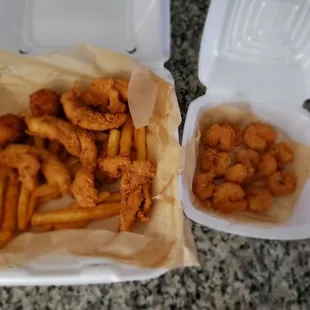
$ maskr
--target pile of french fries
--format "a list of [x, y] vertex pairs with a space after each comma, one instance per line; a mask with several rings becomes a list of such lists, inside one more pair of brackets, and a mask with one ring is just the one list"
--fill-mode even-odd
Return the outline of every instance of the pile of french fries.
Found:
[[[85, 228], [92, 220], [106, 218], [118, 215], [121, 205], [121, 196], [119, 191], [112, 192], [106, 191], [98, 191], [99, 201], [95, 208], [81, 208], [76, 201], [72, 203], [63, 209], [45, 211], [41, 208], [53, 200], [63, 197], [57, 185], [49, 184], [42, 179], [32, 191], [29, 191], [26, 186], [19, 181], [17, 170], [4, 166], [0, 166], [0, 211], [1, 219], [0, 244], [1, 247], [5, 246], [14, 236], [25, 231], [46, 232], [54, 230], [75, 229]], [[98, 157], [101, 158], [119, 156], [117, 155], [125, 156], [132, 160], [147, 160], [146, 137], [146, 128], [135, 129], [132, 120], [129, 116], [127, 120], [119, 129], [113, 129], [102, 132], [95, 132], [94, 135], [98, 149]], [[81, 166], [78, 158], [71, 156], [58, 141], [43, 139], [36, 136], [28, 136], [25, 143], [47, 150], [56, 155], [67, 165], [73, 178]], [[95, 177], [97, 184], [113, 183], [118, 180], [112, 180], [96, 171]], [[151, 199], [148, 187], [146, 190], [145, 196], [149, 198], [145, 205], [146, 215], [151, 204]], [[138, 216], [143, 223], [143, 217]]]

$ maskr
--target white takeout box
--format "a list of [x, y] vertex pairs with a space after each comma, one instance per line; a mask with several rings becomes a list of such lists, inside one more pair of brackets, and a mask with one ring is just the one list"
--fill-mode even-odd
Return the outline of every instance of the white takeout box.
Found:
[[[117, 51], [129, 55], [151, 69], [154, 73], [173, 84], [173, 80], [169, 71], [164, 68], [164, 62], [170, 58], [170, 0], [87, 0], [0, 0], [0, 49], [13, 53], [34, 56], [59, 50], [70, 50], [70, 47], [80, 44], [87, 43]], [[0, 285], [57, 285], [103, 283], [133, 280], [143, 280], [157, 277], [168, 270], [142, 269], [116, 263], [104, 259], [63, 256], [61, 259], [49, 255], [24, 268], [12, 267], [5, 270], [0, 270]]]
[[[224, 102], [247, 102], [255, 114], [285, 131], [296, 141], [310, 144], [310, 114], [302, 109], [302, 104], [310, 95], [310, 3], [306, 0], [213, 0], [210, 6], [201, 44], [199, 62], [199, 79], [208, 89], [207, 94], [195, 100], [191, 103], [188, 111], [184, 129], [182, 145], [185, 146], [196, 135], [199, 124], [201, 114], [212, 107]], [[195, 208], [191, 202], [191, 182], [183, 178], [183, 193], [182, 200], [185, 214], [194, 221], [214, 229], [230, 233], [251, 237], [271, 239], [301, 239], [310, 237], [310, 182], [306, 183], [299, 201], [290, 220], [285, 223], [266, 228], [260, 228], [251, 224], [244, 224], [234, 223], [208, 214]], [[196, 160], [194, 147], [186, 149], [185, 158], [185, 166]]]

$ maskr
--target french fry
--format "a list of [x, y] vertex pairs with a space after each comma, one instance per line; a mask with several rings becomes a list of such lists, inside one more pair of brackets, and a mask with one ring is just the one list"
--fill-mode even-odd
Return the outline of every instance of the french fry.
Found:
[[66, 224], [79, 221], [97, 219], [110, 217], [118, 215], [120, 210], [120, 203], [114, 202], [110, 203], [102, 203], [98, 204], [95, 208], [70, 208], [59, 210], [51, 211], [43, 213], [35, 212], [32, 217], [31, 222], [32, 226], [42, 225], [49, 224], [55, 225], [60, 224]]
[[106, 201], [109, 202], [116, 202], [121, 201], [121, 196], [120, 192], [113, 192], [115, 193], [111, 193], [111, 194], [107, 199]]
[[56, 192], [57, 191], [53, 192], [44, 196], [38, 198], [38, 206], [40, 206], [51, 201], [55, 199], [57, 199], [61, 197], [61, 195], [60, 191]]
[[98, 195], [98, 201], [100, 202], [104, 202], [104, 201], [108, 200], [111, 195], [111, 193], [107, 191], [103, 191], [105, 192], [99, 192]]
[[23, 185], [21, 187], [18, 203], [17, 220], [17, 225], [19, 230], [25, 230], [27, 227], [27, 223], [28, 207], [30, 191]]
[[36, 136], [34, 136], [34, 142], [35, 146], [42, 148], [46, 147], [45, 146], [45, 140], [43, 138]]
[[10, 231], [1, 231], [0, 234], [0, 248], [4, 247], [6, 245], [11, 241], [13, 237], [13, 233]]
[[89, 221], [87, 220], [83, 220], [79, 221], [65, 224], [56, 224], [52, 227], [56, 230], [76, 229], [81, 229], [86, 227], [89, 223]]
[[145, 160], [147, 159], [146, 144], [146, 130], [144, 126], [143, 128], [139, 128], [134, 130], [134, 141], [135, 149], [137, 153], [136, 160], [140, 161], [141, 160]]
[[49, 140], [48, 150], [58, 156], [61, 154], [62, 150], [62, 144], [60, 143], [56, 140], [51, 140], [50, 142]]
[[128, 118], [126, 122], [123, 125], [121, 130], [120, 145], [120, 149], [119, 154], [122, 156], [126, 156], [130, 158], [131, 157], [131, 153], [133, 134], [133, 126], [131, 118]]
[[108, 139], [107, 152], [107, 157], [112, 157], [118, 155], [120, 139], [120, 131], [116, 129], [111, 129]]
[[16, 173], [12, 171], [11, 175], [9, 177], [8, 185], [6, 191], [3, 216], [2, 229], [4, 231], [14, 232], [16, 230], [17, 224], [17, 214], [18, 200], [21, 183], [19, 182], [17, 177], [17, 173]]
[[108, 139], [108, 134], [104, 132], [102, 132], [98, 131], [100, 132], [95, 132], [95, 140], [98, 142], [103, 142]]
[[38, 198], [53, 194], [59, 192], [59, 189], [57, 185], [45, 184], [43, 184], [32, 191], [30, 195], [29, 205], [28, 209], [27, 220], [27, 226], [29, 222], [38, 205]]

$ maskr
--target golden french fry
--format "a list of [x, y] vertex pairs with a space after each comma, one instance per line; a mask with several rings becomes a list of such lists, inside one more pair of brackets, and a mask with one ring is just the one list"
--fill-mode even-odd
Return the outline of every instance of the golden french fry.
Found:
[[51, 140], [50, 142], [49, 140], [48, 150], [53, 153], [57, 155], [58, 157], [61, 154], [62, 150], [62, 144], [59, 142], [55, 140]]
[[89, 223], [89, 221], [87, 220], [83, 220], [79, 221], [70, 223], [62, 224], [56, 224], [52, 227], [56, 230], [74, 229], [81, 229], [86, 227]]
[[107, 152], [107, 157], [112, 157], [118, 155], [120, 138], [120, 131], [116, 129], [111, 129], [108, 139]]
[[29, 205], [28, 209], [27, 220], [27, 224], [28, 224], [30, 220], [38, 205], [38, 198], [53, 194], [59, 192], [59, 189], [57, 185], [45, 184], [43, 184], [32, 191], [30, 195]]
[[17, 214], [18, 200], [21, 183], [18, 180], [17, 175], [16, 173], [12, 173], [12, 174], [9, 178], [8, 186], [7, 186], [5, 198], [3, 217], [2, 230], [5, 231], [13, 232], [16, 230], [17, 222]]
[[32, 226], [50, 224], [66, 224], [79, 221], [97, 219], [110, 217], [118, 215], [120, 210], [120, 203], [113, 202], [111, 203], [102, 203], [98, 204], [95, 208], [70, 208], [59, 210], [51, 211], [43, 213], [35, 212], [32, 217], [31, 222]]
[[105, 192], [99, 192], [98, 195], [98, 201], [101, 202], [108, 200], [111, 195], [111, 193], [107, 191], [103, 191]]
[[137, 153], [136, 160], [145, 160], [147, 159], [146, 142], [146, 129], [144, 126], [143, 128], [139, 128], [134, 130], [134, 141], [136, 153]]
[[4, 247], [6, 245], [11, 241], [13, 237], [13, 233], [10, 231], [1, 231], [0, 234], [0, 248]]
[[121, 196], [120, 192], [113, 192], [115, 193], [111, 193], [111, 194], [107, 199], [106, 201], [109, 202], [114, 202], [121, 201]]
[[25, 230], [27, 227], [27, 223], [28, 207], [30, 191], [23, 185], [21, 187], [18, 203], [17, 220], [17, 225], [19, 230]]
[[108, 134], [104, 132], [102, 132], [98, 131], [100, 132], [95, 132], [95, 140], [98, 142], [103, 142], [108, 139]]
[[133, 126], [131, 118], [128, 118], [126, 122], [122, 125], [120, 143], [120, 149], [119, 154], [122, 156], [126, 156], [130, 158], [131, 156], [132, 141], [133, 135]]
[[35, 146], [42, 148], [46, 147], [45, 146], [45, 140], [43, 138], [36, 136], [32, 137], [34, 138], [34, 142]]

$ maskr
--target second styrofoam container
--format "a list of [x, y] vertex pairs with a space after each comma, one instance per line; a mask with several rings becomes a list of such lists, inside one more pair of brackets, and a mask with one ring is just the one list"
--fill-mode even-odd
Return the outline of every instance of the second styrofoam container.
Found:
[[[223, 103], [240, 102], [246, 102], [254, 113], [266, 121], [283, 130], [294, 140], [305, 143], [310, 145], [310, 114], [302, 109], [302, 105], [310, 93], [310, 44], [308, 39], [310, 35], [310, 4], [307, 0], [273, 1], [220, 0], [211, 2], [201, 44], [199, 64], [199, 77], [202, 83], [208, 87], [207, 94], [197, 99], [190, 104], [185, 125], [182, 144], [185, 148], [185, 165], [193, 164], [196, 160], [197, 156], [194, 144], [189, 143], [196, 135], [201, 115], [213, 106]], [[199, 210], [191, 202], [191, 188], [192, 180], [183, 174], [183, 204], [186, 215], [194, 221], [211, 228], [230, 233], [251, 237], [271, 239], [301, 239], [310, 237], [310, 182], [306, 183], [298, 203], [291, 218], [287, 222], [263, 228], [250, 224], [240, 224], [216, 217]]]

